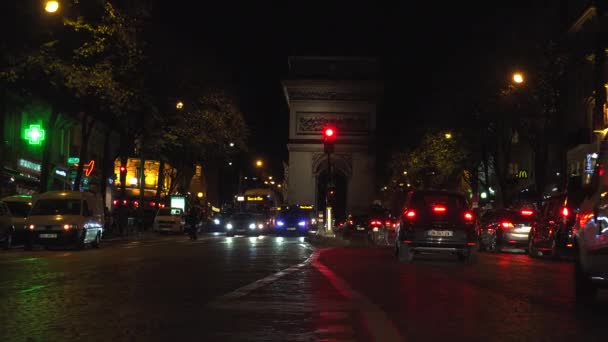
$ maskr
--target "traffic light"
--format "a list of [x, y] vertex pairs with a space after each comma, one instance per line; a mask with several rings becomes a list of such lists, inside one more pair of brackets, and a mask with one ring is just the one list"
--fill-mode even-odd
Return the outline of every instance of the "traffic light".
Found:
[[334, 144], [336, 137], [337, 133], [335, 128], [328, 126], [323, 129], [324, 146], [326, 154], [327, 153], [332, 153], [334, 149]]
[[331, 185], [327, 188], [327, 204], [331, 206], [332, 204], [333, 206], [334, 202], [336, 195], [336, 190], [335, 186]]
[[122, 165], [121, 165], [119, 169], [121, 174], [126, 174], [127, 170], [126, 166]]

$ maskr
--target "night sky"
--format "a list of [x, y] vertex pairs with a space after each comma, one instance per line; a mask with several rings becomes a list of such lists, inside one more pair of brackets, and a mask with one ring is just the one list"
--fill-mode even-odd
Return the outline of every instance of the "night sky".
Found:
[[545, 39], [553, 19], [549, 5], [555, 1], [508, 1], [501, 6], [496, 3], [458, 2], [401, 1], [384, 4], [336, 1], [314, 2], [291, 1], [197, 2], [175, 0], [157, 2], [152, 13], [151, 21], [155, 33], [150, 45], [163, 51], [169, 45], [172, 57], [186, 65], [197, 64], [197, 69], [181, 71], [196, 75], [200, 80], [211, 79], [219, 80], [238, 96], [242, 110], [251, 129], [249, 155], [264, 157], [279, 175], [282, 161], [287, 161], [288, 110], [279, 81], [287, 77], [287, 57], [291, 55], [352, 56], [377, 56], [382, 63], [385, 93], [378, 119], [379, 162], [383, 163], [391, 150], [401, 146], [415, 144], [417, 138], [431, 125], [439, 129], [461, 126], [471, 105], [491, 87], [495, 87], [514, 70], [525, 67], [527, 48]]

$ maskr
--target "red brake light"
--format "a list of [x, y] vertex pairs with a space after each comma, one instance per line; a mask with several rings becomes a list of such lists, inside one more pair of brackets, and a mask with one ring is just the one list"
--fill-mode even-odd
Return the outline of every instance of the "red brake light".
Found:
[[564, 207], [561, 212], [562, 216], [567, 217], [568, 217], [570, 213], [569, 214], [569, 209], [566, 207]]
[[502, 222], [501, 225], [503, 228], [512, 228], [514, 227], [513, 223], [506, 221], [504, 222]]
[[119, 204], [118, 203], [118, 200], [114, 200], [113, 203], [115, 205]]
[[465, 212], [464, 217], [465, 221], [473, 221], [474, 216], [473, 215], [471, 212]]
[[437, 213], [443, 213], [447, 211], [447, 208], [444, 206], [434, 206], [433, 209], [434, 212]]
[[381, 225], [381, 222], [377, 220], [373, 220], [370, 222], [372, 226], [377, 226]]
[[521, 210], [520, 213], [523, 216], [531, 216], [535, 213], [534, 212], [533, 210], [523, 209], [525, 210]]
[[405, 216], [410, 219], [412, 219], [416, 217], [416, 212], [413, 210], [408, 210], [405, 212]]

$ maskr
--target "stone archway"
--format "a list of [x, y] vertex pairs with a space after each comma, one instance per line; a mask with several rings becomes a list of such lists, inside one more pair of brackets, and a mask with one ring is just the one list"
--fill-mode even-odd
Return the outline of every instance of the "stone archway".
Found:
[[[327, 160], [323, 150], [321, 132], [324, 126], [329, 125], [336, 127], [337, 135], [334, 154], [332, 154], [332, 167], [334, 176], [339, 178], [343, 188], [343, 212], [356, 214], [366, 212], [376, 193], [375, 155], [372, 149], [375, 133], [377, 102], [382, 92], [382, 85], [373, 79], [379, 70], [377, 60], [366, 58], [317, 57], [290, 57], [289, 63], [291, 79], [283, 82], [284, 90], [290, 111], [288, 152], [289, 160], [286, 171], [287, 179], [287, 191], [286, 201], [292, 204], [299, 203], [318, 204], [320, 199], [324, 197], [324, 188], [320, 188], [327, 178]], [[323, 74], [327, 79], [320, 79]]]

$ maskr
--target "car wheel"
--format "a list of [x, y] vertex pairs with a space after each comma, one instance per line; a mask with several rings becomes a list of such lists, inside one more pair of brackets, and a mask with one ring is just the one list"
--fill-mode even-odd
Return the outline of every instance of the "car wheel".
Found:
[[575, 278], [575, 292], [577, 300], [583, 302], [587, 302], [594, 299], [596, 295], [598, 289], [596, 285], [592, 282], [588, 274], [585, 273], [578, 259], [575, 264], [575, 270], [574, 274]]
[[2, 246], [3, 249], [6, 250], [10, 249], [12, 245], [12, 234], [10, 233], [8, 233], [7, 236], [6, 236]]
[[537, 250], [537, 249], [532, 238], [529, 238], [527, 251], [529, 256], [534, 257], [538, 257], [543, 255], [541, 251]]
[[92, 247], [97, 249], [101, 248], [101, 234], [102, 233], [98, 232], [94, 240], [91, 244]]
[[397, 247], [398, 260], [403, 263], [410, 263], [414, 261], [414, 253], [411, 249], [409, 245], [397, 243], [396, 245]]

